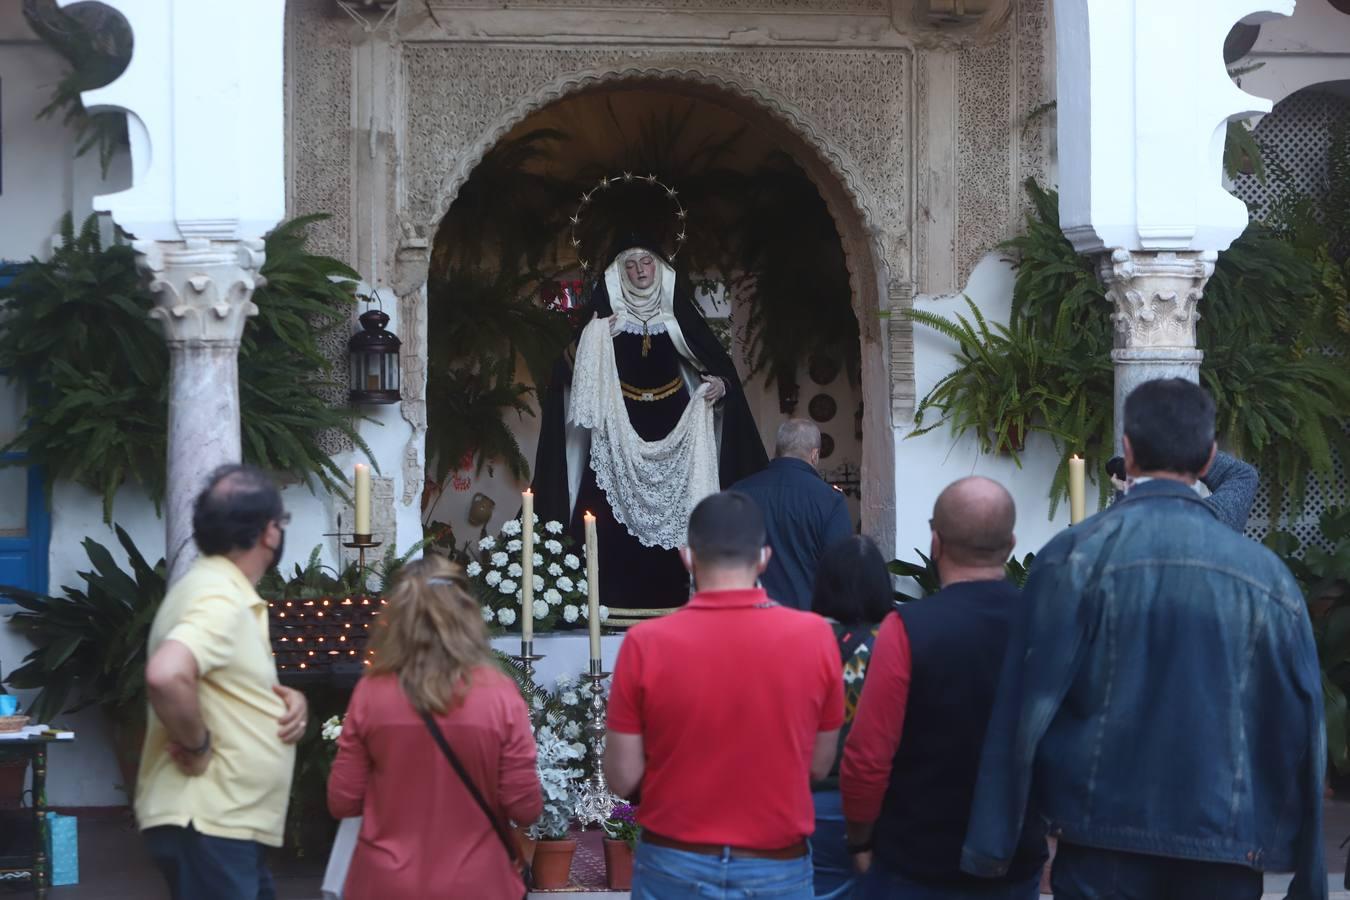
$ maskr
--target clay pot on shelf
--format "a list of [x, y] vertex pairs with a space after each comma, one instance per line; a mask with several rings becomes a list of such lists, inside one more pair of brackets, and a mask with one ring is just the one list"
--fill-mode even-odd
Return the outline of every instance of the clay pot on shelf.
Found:
[[611, 890], [631, 890], [632, 882], [634, 853], [627, 841], [619, 839], [604, 838], [604, 851], [608, 885]]
[[534, 880], [534, 887], [540, 889], [559, 889], [567, 887], [570, 881], [570, 872], [571, 864], [576, 847], [576, 840], [571, 838], [563, 840], [537, 840], [535, 848], [532, 869]]
[[18, 809], [22, 804], [22, 797], [29, 760], [27, 754], [17, 754], [9, 755], [0, 750], [0, 809]]

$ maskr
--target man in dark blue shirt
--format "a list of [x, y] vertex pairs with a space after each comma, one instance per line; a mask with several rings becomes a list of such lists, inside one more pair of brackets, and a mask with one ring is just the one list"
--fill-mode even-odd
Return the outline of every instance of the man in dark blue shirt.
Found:
[[777, 434], [774, 460], [764, 469], [737, 482], [733, 488], [752, 497], [764, 514], [768, 541], [773, 553], [760, 581], [770, 597], [782, 604], [809, 611], [818, 561], [828, 546], [854, 533], [845, 496], [824, 482], [816, 468], [820, 457], [821, 435], [817, 426], [807, 419], [789, 419], [780, 426]]

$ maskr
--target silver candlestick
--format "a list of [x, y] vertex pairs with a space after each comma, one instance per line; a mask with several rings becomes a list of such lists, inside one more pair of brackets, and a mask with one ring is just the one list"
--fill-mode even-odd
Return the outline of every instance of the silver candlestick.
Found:
[[590, 659], [590, 671], [583, 676], [590, 681], [591, 696], [585, 731], [592, 764], [591, 773], [580, 788], [577, 809], [577, 817], [583, 824], [600, 824], [611, 816], [615, 803], [615, 798], [608, 788], [603, 769], [603, 759], [606, 728], [606, 714], [607, 704], [603, 689], [603, 683], [612, 673], [604, 672], [600, 659]]
[[[522, 640], [520, 653], [511, 657], [521, 665], [525, 681], [532, 693], [535, 689], [534, 674], [534, 663], [544, 658], [543, 654], [533, 654], [533, 641]], [[542, 712], [531, 702], [529, 711], [532, 720], [537, 726]]]

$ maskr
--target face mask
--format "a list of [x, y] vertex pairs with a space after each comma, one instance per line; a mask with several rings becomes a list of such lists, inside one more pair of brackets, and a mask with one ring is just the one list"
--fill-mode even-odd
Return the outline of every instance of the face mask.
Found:
[[279, 527], [280, 538], [274, 552], [271, 568], [279, 567], [283, 557], [285, 541], [285, 529]]

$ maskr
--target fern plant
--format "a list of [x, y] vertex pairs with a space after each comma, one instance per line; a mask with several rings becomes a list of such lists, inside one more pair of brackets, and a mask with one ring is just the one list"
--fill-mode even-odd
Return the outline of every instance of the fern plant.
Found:
[[[47, 262], [32, 260], [0, 293], [8, 314], [0, 322], [0, 366], [23, 385], [28, 398], [26, 426], [0, 452], [18, 452], [43, 462], [53, 480], [73, 480], [102, 495], [104, 521], [111, 523], [117, 489], [129, 482], [141, 485], [158, 508], [165, 492], [168, 403], [168, 353], [158, 322], [147, 315], [155, 303], [139, 276], [130, 246], [102, 244], [98, 218], [91, 215], [77, 233], [68, 214], [61, 225], [62, 242]], [[340, 262], [304, 251], [305, 229], [316, 216], [281, 224], [265, 241], [267, 285], [253, 294], [261, 314], [247, 321], [238, 360], [244, 460], [341, 491], [346, 478], [317, 443], [326, 428], [343, 432], [370, 455], [346, 409], [331, 408], [317, 395], [329, 368], [318, 348], [317, 335], [346, 321], [356, 273]]]

